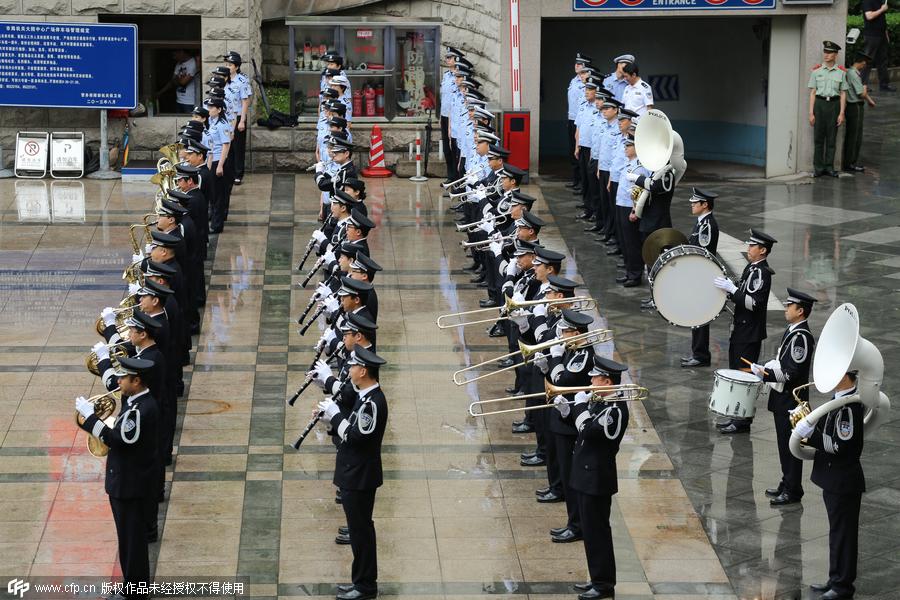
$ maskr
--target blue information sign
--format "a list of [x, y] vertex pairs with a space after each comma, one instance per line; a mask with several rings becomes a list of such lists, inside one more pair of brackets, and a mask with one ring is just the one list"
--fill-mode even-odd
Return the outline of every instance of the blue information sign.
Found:
[[107, 109], [133, 109], [137, 104], [137, 25], [86, 24], [78, 23], [31, 23], [1, 22], [0, 27], [0, 106], [61, 107]]
[[737, 9], [775, 9], [775, 0], [573, 0], [573, 10], [578, 11], [631, 10], [699, 10], [722, 9], [732, 10]]

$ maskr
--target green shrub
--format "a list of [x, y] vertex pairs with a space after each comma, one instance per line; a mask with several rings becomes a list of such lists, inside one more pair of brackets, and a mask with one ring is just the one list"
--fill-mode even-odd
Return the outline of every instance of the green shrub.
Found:
[[[291, 114], [290, 103], [290, 92], [289, 88], [283, 87], [277, 87], [271, 84], [266, 84], [265, 89], [268, 101], [272, 110], [280, 111], [287, 114]], [[260, 107], [262, 112], [266, 112], [260, 98]]]

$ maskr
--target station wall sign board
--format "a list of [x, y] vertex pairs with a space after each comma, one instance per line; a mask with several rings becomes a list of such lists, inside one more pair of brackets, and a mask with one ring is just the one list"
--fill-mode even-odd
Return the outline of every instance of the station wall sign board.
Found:
[[112, 109], [133, 109], [137, 104], [137, 26], [128, 24], [0, 22], [0, 106]]
[[724, 9], [728, 10], [743, 9], [775, 9], [777, 0], [573, 0], [573, 10], [578, 12], [620, 10], [624, 11], [637, 10], [707, 10]]

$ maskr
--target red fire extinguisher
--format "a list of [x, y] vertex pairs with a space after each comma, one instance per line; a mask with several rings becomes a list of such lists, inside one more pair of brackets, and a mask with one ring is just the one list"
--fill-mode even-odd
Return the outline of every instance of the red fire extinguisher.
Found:
[[364, 93], [366, 102], [366, 106], [365, 115], [370, 117], [375, 116], [376, 112], [376, 102], [375, 104], [376, 93], [373, 87], [367, 85]]
[[375, 102], [376, 114], [378, 116], [384, 116], [385, 104], [384, 89], [383, 84], [378, 84], [375, 90], [376, 98]]
[[354, 115], [362, 116], [363, 98], [363, 93], [361, 89], [357, 89], [353, 91], [352, 98], [352, 110]]

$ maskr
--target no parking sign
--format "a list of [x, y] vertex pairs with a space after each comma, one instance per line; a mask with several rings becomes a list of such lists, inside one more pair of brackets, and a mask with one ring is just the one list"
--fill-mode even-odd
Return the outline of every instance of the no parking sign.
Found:
[[15, 173], [17, 177], [28, 178], [42, 178], [46, 174], [49, 134], [45, 132], [18, 132], [16, 142]]

